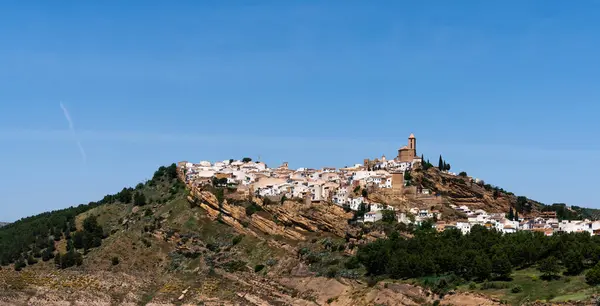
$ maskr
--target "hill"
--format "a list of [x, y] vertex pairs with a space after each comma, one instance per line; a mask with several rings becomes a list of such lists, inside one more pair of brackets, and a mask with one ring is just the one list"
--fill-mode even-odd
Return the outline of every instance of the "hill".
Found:
[[0, 227], [10, 224], [7, 222], [0, 222]]
[[[119, 304], [160, 305], [184, 304], [229, 305], [418, 305], [436, 302], [467, 305], [496, 305], [503, 296], [516, 301], [523, 295], [544, 299], [539, 286], [523, 285], [524, 291], [516, 294], [481, 283], [470, 287], [467, 283], [436, 279], [432, 282], [420, 277], [394, 278], [384, 270], [372, 270], [376, 261], [362, 250], [377, 250], [377, 245], [385, 245], [386, 238], [399, 233], [402, 240], [413, 241], [411, 237], [423, 235], [436, 239], [437, 234], [407, 227], [392, 220], [366, 224], [352, 222], [357, 214], [332, 204], [283, 199], [277, 202], [229, 187], [184, 185], [183, 171], [173, 165], [157, 169], [151, 180], [106, 196], [100, 201], [25, 218], [0, 229], [0, 304], [19, 305], [49, 305], [73, 302], [89, 305]], [[543, 208], [540, 203], [517, 197], [496, 187], [470, 183], [468, 178], [452, 176], [433, 169], [414, 169], [414, 181], [444, 196], [442, 206], [465, 204], [500, 211], [512, 205], [521, 205], [535, 212]], [[580, 278], [573, 278], [570, 287], [561, 289], [552, 299], [579, 293], [581, 299], [589, 299], [593, 291]], [[528, 274], [540, 277], [533, 264], [513, 273], [515, 282], [525, 282]], [[393, 205], [427, 205], [426, 200], [399, 201]], [[402, 246], [393, 244], [387, 254]], [[383, 264], [391, 268], [393, 259]], [[439, 254], [452, 254], [455, 250], [449, 250]], [[375, 193], [368, 197], [386, 197]], [[386, 258], [373, 252], [375, 258]], [[438, 266], [435, 258], [431, 265]]]

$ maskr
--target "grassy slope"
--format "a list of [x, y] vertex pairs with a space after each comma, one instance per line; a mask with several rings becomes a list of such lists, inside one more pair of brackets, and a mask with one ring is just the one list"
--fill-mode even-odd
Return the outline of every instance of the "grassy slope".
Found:
[[[181, 189], [169, 199], [165, 194], [172, 186], [172, 182], [164, 182], [152, 187], [142, 189], [148, 198], [167, 199], [164, 204], [152, 204], [137, 208], [132, 205], [113, 204], [101, 206], [77, 217], [79, 221], [90, 215], [95, 215], [106, 230], [112, 232], [100, 248], [93, 250], [85, 257], [84, 266], [93, 270], [130, 273], [148, 279], [141, 291], [142, 301], [146, 302], [152, 300], [173, 301], [188, 287], [204, 295], [227, 299], [236, 299], [235, 293], [238, 289], [235, 284], [212, 272], [207, 262], [207, 258], [216, 257], [221, 264], [229, 260], [240, 260], [244, 262], [248, 271], [252, 271], [256, 265], [262, 264], [267, 266], [261, 273], [269, 272], [266, 262], [270, 259], [282, 257], [284, 253], [255, 238], [247, 236], [234, 246], [232, 242], [237, 235], [229, 226], [209, 219], [203, 210], [198, 207], [191, 208], [185, 197], [185, 192]], [[197, 236], [199, 241], [185, 244], [191, 247], [203, 247], [209, 244], [221, 246], [220, 250], [215, 252], [207, 250], [197, 258], [186, 258], [173, 252], [180, 241], [176, 236]], [[156, 230], [148, 232], [144, 231], [145, 227], [156, 223], [157, 219], [162, 220]], [[112, 257], [119, 257], [119, 265], [113, 266], [111, 262]], [[175, 234], [172, 240], [165, 239], [164, 234], [170, 232]], [[223, 268], [217, 263], [216, 268]]]
[[[506, 282], [493, 282], [502, 289], [483, 289], [480, 283], [475, 290], [466, 285], [459, 287], [460, 291], [472, 291], [484, 294], [507, 302], [513, 305], [520, 305], [526, 302], [540, 301], [551, 302], [566, 302], [589, 301], [594, 294], [600, 293], [600, 289], [596, 287], [590, 286], [585, 283], [584, 273], [578, 276], [562, 276], [560, 279], [549, 281], [542, 280], [538, 271], [533, 268], [514, 271], [512, 275], [512, 281]], [[523, 291], [514, 293], [511, 290], [516, 286], [520, 286]]]

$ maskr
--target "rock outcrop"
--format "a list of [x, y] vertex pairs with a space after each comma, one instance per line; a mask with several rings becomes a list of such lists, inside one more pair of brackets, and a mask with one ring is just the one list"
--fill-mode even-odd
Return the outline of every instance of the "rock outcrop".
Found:
[[211, 219], [220, 221], [227, 224], [240, 233], [252, 235], [256, 237], [261, 235], [280, 236], [288, 239], [301, 241], [306, 239], [306, 233], [328, 232], [340, 237], [351, 236], [356, 236], [358, 230], [348, 225], [348, 220], [352, 218], [352, 213], [345, 211], [340, 207], [327, 203], [315, 203], [307, 204], [289, 200], [282, 204], [266, 205], [260, 198], [255, 198], [250, 201], [260, 207], [261, 211], [248, 216], [244, 206], [229, 203], [228, 199], [224, 199], [220, 202], [212, 192], [193, 186], [188, 186], [190, 193], [187, 200], [192, 204], [203, 208]]

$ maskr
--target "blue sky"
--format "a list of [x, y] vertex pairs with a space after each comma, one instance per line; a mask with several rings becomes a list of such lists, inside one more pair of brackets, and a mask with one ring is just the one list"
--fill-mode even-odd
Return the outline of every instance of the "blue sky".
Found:
[[[599, 133], [600, 63], [600, 2], [584, 1], [564, 6], [562, 1], [422, 1], [410, 3], [399, 1], [254, 1], [235, 2], [216, 1], [11, 1], [2, 3], [0, 13], [0, 166], [4, 173], [0, 188], [0, 220], [11, 221], [36, 213], [92, 201], [148, 178], [158, 166], [181, 160], [198, 161], [248, 157], [260, 158], [273, 167], [286, 160], [293, 167], [343, 166], [359, 162], [365, 157], [393, 156], [412, 131], [418, 138], [418, 151], [434, 161], [441, 153], [456, 171], [463, 170], [490, 183], [547, 203], [559, 202], [600, 208], [594, 192], [597, 180], [594, 165], [600, 149]], [[76, 134], [72, 133], [59, 103], [68, 108]], [[77, 141], [81, 142], [86, 158], [82, 157]]]

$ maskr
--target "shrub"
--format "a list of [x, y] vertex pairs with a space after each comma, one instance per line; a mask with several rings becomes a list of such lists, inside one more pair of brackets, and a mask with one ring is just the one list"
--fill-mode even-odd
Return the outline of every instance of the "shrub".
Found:
[[251, 203], [250, 205], [246, 207], [245, 211], [247, 216], [250, 216], [256, 212], [262, 210], [262, 208], [254, 203]]
[[515, 293], [519, 293], [523, 291], [523, 288], [519, 285], [515, 285], [517, 286], [512, 287], [511, 292], [517, 294]]
[[273, 266], [277, 264], [278, 262], [278, 260], [271, 258], [267, 260], [266, 264], [269, 266]]
[[326, 276], [330, 278], [334, 278], [338, 273], [338, 268], [336, 267], [331, 267], [327, 270], [326, 275]]
[[37, 263], [38, 261], [31, 255], [29, 255], [27, 259], [27, 264], [29, 265], [33, 265]]
[[344, 266], [348, 269], [356, 269], [360, 267], [360, 263], [359, 259], [355, 256], [353, 256], [344, 263]]
[[508, 285], [507, 283], [497, 282], [488, 282], [486, 281], [482, 283], [481, 288], [481, 289], [485, 290], [490, 289], [504, 289], [508, 287]]
[[599, 263], [587, 272], [585, 276], [586, 282], [591, 285], [596, 285], [600, 284], [600, 263]]
[[119, 258], [117, 257], [113, 257], [111, 260], [112, 265], [115, 266], [119, 264]]
[[218, 252], [220, 249], [220, 247], [215, 243], [210, 242], [206, 244], [206, 248], [213, 252]]
[[467, 173], [463, 171], [459, 173], [459, 176], [463, 177], [467, 177]]
[[316, 254], [311, 252], [306, 258], [307, 262], [310, 264], [317, 263], [321, 261], [321, 258]]
[[232, 245], [234, 245], [234, 246], [240, 243], [244, 237], [243, 235], [238, 235], [234, 237], [232, 241]]
[[256, 273], [260, 272], [261, 271], [265, 268], [265, 265], [259, 264], [255, 266], [254, 271]]
[[223, 268], [228, 272], [233, 273], [231, 272], [243, 271], [247, 270], [246, 266], [246, 262], [238, 260], [233, 260], [223, 264]]

